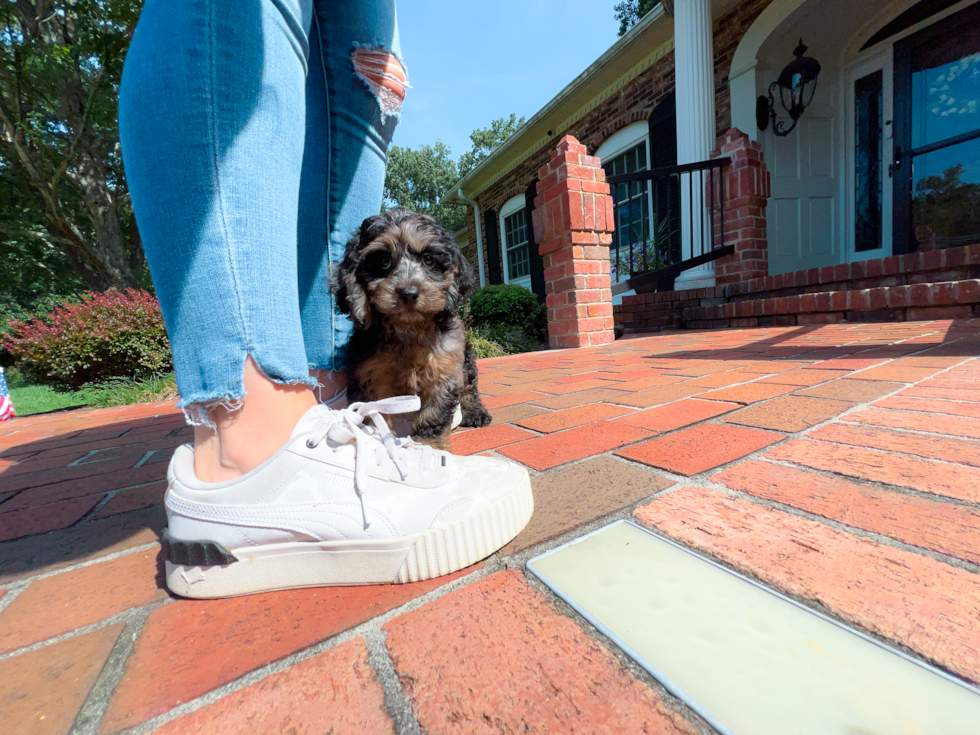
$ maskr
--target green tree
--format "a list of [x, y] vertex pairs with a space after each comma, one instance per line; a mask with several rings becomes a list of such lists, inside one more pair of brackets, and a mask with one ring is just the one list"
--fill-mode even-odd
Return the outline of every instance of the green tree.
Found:
[[624, 0], [614, 6], [614, 16], [620, 23], [618, 35], [621, 38], [634, 25], [659, 3], [661, 0]]
[[393, 146], [389, 147], [384, 192], [385, 202], [432, 216], [451, 231], [459, 230], [465, 223], [465, 212], [459, 207], [440, 206], [439, 201], [459, 179], [457, 163], [452, 157], [450, 148], [438, 139], [433, 146], [423, 145], [416, 149], [405, 147]]
[[459, 230], [465, 225], [466, 209], [459, 205], [441, 206], [439, 200], [468, 173], [524, 123], [524, 118], [511, 114], [509, 118], [495, 119], [488, 127], [475, 130], [470, 135], [472, 148], [460, 156], [458, 162], [453, 159], [450, 148], [439, 139], [433, 146], [423, 145], [416, 149], [396, 146], [389, 147], [384, 192], [385, 205], [399, 206], [432, 216], [451, 231]]
[[[24, 299], [39, 288], [38, 279], [50, 278], [48, 290], [137, 286], [144, 279], [145, 265], [124, 176], [118, 142], [117, 95], [125, 54], [141, 8], [141, 0], [9, 0], [0, 5], [0, 188], [5, 194], [0, 203], [0, 241], [3, 258], [21, 262], [33, 272], [21, 286]], [[73, 279], [64, 269], [70, 263], [78, 275]]]
[[494, 119], [488, 127], [475, 130], [469, 136], [472, 143], [471, 150], [461, 155], [458, 163], [459, 177], [463, 178], [496, 148], [505, 141], [524, 124], [525, 120], [523, 116], [518, 119], [513, 113], [507, 118]]

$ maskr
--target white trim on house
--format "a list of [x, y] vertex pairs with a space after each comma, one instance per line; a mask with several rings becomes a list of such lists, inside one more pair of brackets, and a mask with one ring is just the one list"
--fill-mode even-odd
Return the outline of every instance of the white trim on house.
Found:
[[[511, 280], [509, 272], [508, 255], [506, 236], [506, 218], [526, 208], [526, 200], [524, 195], [515, 195], [506, 202], [501, 208], [499, 218], [499, 227], [502, 261], [503, 282], [522, 286], [531, 291], [531, 280], [530, 275]], [[529, 232], [531, 225], [528, 221], [525, 225]], [[530, 249], [530, 243], [526, 246]]]
[[638, 144], [642, 139], [647, 141], [647, 160], [650, 161], [649, 150], [649, 125], [645, 120], [627, 126], [610, 136], [600, 145], [595, 154], [600, 160], [614, 158]]

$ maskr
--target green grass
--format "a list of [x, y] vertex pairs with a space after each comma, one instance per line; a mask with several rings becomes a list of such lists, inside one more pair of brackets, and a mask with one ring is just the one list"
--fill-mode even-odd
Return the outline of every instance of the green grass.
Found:
[[59, 392], [46, 385], [28, 385], [15, 368], [5, 371], [12, 402], [18, 416], [23, 416], [70, 408], [87, 407], [107, 407], [175, 399], [177, 395], [175, 379], [172, 373], [139, 381], [126, 378], [113, 379], [101, 384], [88, 386], [74, 392]]

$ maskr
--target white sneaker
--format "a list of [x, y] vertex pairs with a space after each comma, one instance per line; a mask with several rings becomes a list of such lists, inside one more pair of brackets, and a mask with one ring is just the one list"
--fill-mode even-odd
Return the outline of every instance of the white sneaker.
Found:
[[525, 468], [505, 460], [483, 457], [460, 457], [391, 435], [381, 415], [419, 410], [418, 397], [401, 397], [359, 404], [338, 411], [319, 405], [309, 410], [298, 423], [289, 441], [270, 459], [243, 477], [224, 483], [204, 483], [195, 478], [192, 445], [178, 447], [169, 465], [166, 504], [169, 524], [162, 539], [168, 587], [178, 595], [196, 598], [212, 598], [298, 587], [414, 582], [446, 574], [480, 561], [512, 540], [528, 522], [534, 509], [529, 477]]

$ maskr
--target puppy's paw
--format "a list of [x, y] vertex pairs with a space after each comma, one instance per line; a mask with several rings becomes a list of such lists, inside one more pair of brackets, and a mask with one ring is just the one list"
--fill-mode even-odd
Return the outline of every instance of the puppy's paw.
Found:
[[491, 424], [492, 418], [488, 411], [481, 406], [467, 408], [462, 410], [462, 420], [460, 426], [465, 427], [471, 427], [478, 428], [487, 426]]

